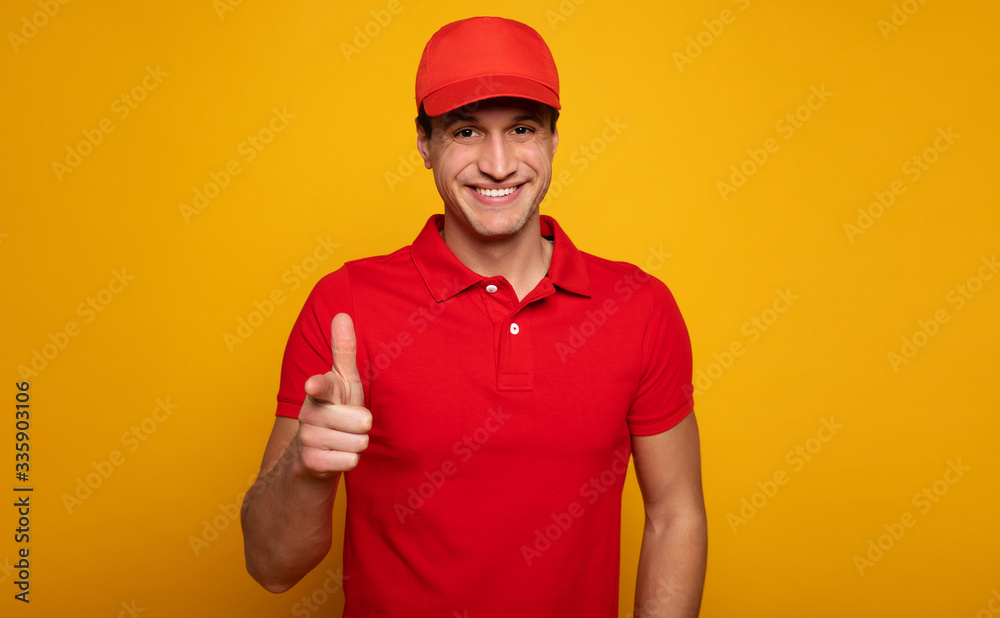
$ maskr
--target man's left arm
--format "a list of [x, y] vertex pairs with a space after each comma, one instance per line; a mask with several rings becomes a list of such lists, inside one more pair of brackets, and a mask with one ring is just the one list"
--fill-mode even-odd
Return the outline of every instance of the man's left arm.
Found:
[[648, 436], [632, 436], [632, 448], [636, 475], [644, 501], [645, 521], [639, 560], [634, 613], [635, 618], [669, 617], [674, 618], [695, 618], [699, 614], [707, 560], [707, 524], [702, 488], [699, 437], [695, 416], [693, 412], [668, 431]]

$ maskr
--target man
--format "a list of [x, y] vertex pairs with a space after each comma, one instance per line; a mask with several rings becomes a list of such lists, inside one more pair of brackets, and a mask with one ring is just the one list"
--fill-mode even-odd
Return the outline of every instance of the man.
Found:
[[418, 148], [444, 202], [444, 214], [432, 216], [412, 245], [387, 256], [349, 262], [317, 283], [293, 328], [284, 357], [277, 415], [258, 479], [244, 501], [243, 522], [248, 572], [269, 591], [284, 592], [324, 559], [331, 546], [331, 511], [340, 476], [344, 473], [347, 499], [344, 550], [345, 616], [602, 616], [617, 616], [621, 493], [631, 453], [646, 509], [636, 597], [637, 616], [697, 616], [705, 573], [706, 533], [697, 427], [692, 409], [690, 345], [683, 320], [667, 287], [635, 267], [579, 252], [554, 220], [539, 215], [557, 145], [558, 78], [554, 61], [542, 38], [528, 26], [501, 18], [473, 18], [444, 26], [427, 42], [416, 78]]

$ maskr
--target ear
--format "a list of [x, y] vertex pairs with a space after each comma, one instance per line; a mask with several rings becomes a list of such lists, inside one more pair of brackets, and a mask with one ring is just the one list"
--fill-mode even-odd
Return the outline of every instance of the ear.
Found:
[[559, 138], [558, 127], [552, 132], [552, 149], [553, 147], [552, 154], [554, 155], [556, 151], [558, 146]]
[[417, 130], [417, 148], [423, 160], [426, 169], [432, 169], [432, 164], [430, 158], [430, 140], [420, 123], [415, 121]]

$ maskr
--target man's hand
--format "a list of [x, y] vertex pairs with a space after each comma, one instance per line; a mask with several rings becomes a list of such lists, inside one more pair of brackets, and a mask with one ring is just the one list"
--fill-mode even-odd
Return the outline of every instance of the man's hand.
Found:
[[300, 446], [299, 459], [304, 468], [315, 477], [324, 478], [353, 469], [359, 462], [360, 454], [368, 445], [368, 432], [372, 425], [372, 414], [364, 406], [364, 394], [356, 359], [357, 344], [351, 316], [341, 312], [334, 317], [331, 325], [333, 368], [325, 374], [312, 376], [305, 383], [307, 398], [300, 411], [297, 438]]

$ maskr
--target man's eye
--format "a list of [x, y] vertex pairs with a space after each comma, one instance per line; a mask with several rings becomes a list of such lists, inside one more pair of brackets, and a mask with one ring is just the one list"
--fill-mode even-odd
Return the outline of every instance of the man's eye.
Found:
[[526, 135], [533, 132], [533, 128], [521, 126], [514, 129], [515, 134], [520, 135]]
[[472, 138], [475, 134], [474, 130], [466, 128], [468, 129], [462, 129], [457, 132], [456, 135], [463, 138]]

